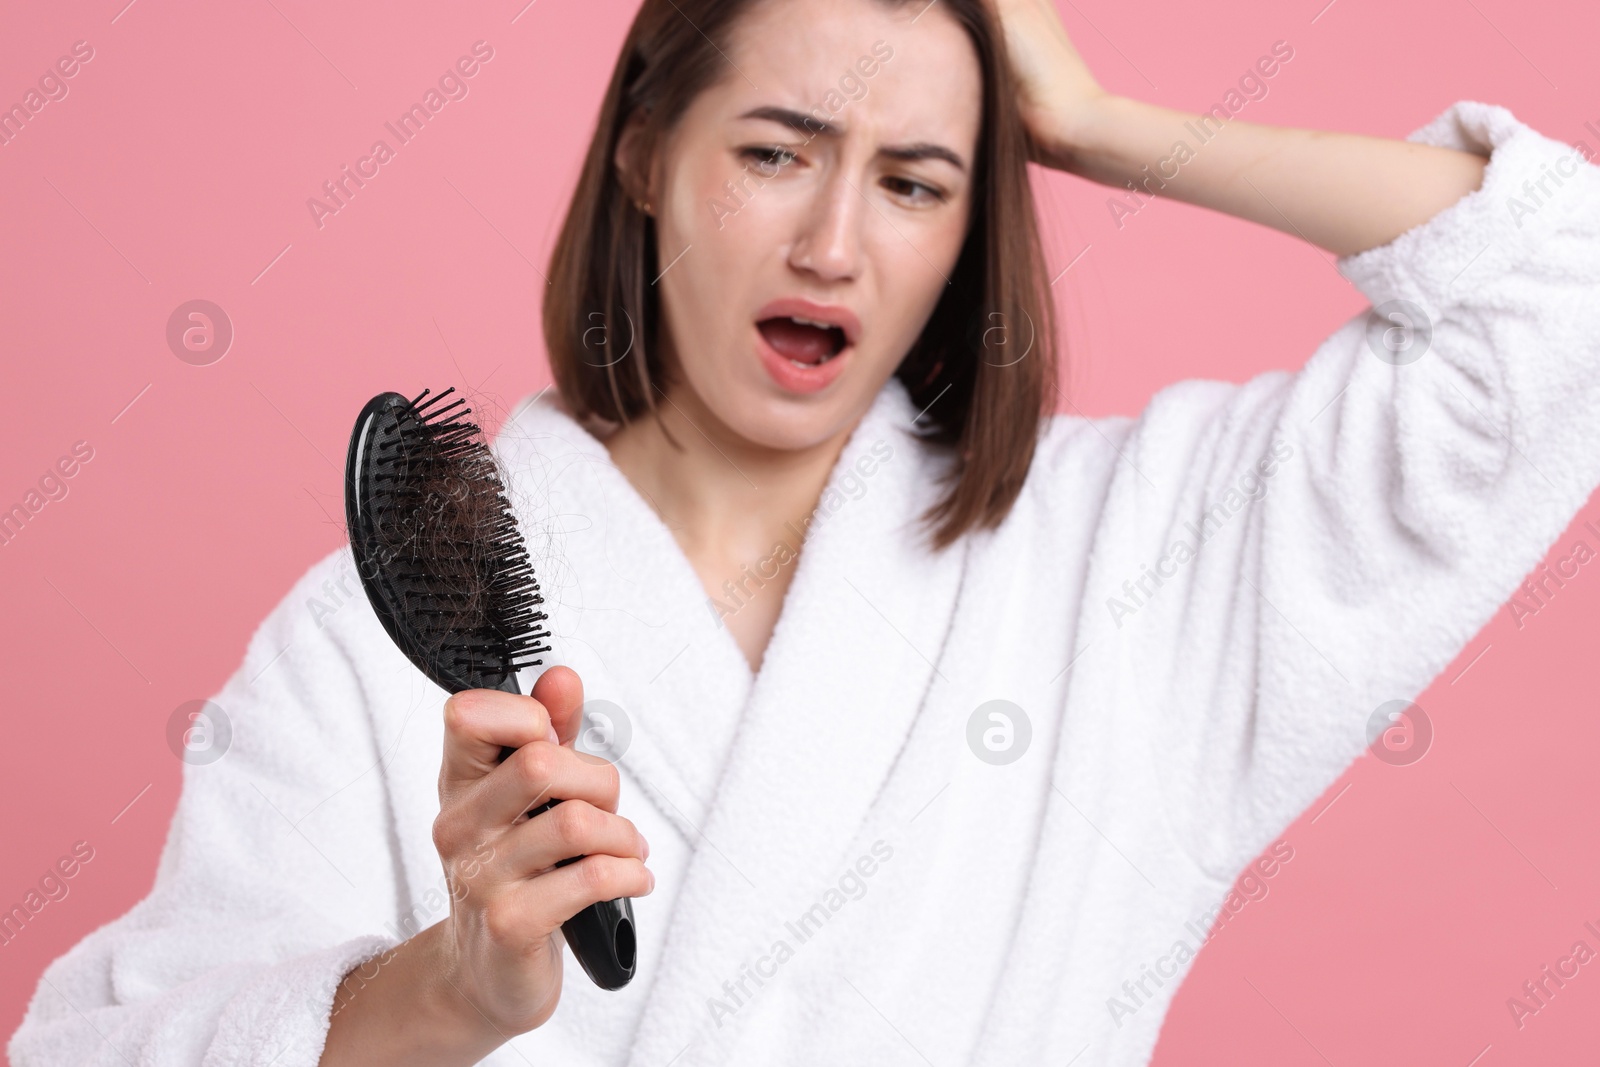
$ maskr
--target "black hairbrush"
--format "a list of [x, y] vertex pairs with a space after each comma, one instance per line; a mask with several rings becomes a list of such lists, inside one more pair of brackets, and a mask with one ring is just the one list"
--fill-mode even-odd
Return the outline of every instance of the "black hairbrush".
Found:
[[[519, 694], [517, 670], [539, 664], [538, 654], [550, 651], [538, 583], [496, 465], [462, 398], [442, 404], [454, 389], [430, 397], [426, 390], [413, 401], [391, 391], [372, 398], [359, 415], [349, 444], [345, 480], [346, 515], [355, 562], [369, 600], [392, 640], [425, 675], [450, 693], [479, 687]], [[615, 990], [628, 983], [634, 974], [636, 942], [631, 900], [622, 898], [592, 904], [562, 924], [566, 941], [588, 976], [601, 988]], [[529, 811], [531, 817], [562, 801], [555, 798]]]

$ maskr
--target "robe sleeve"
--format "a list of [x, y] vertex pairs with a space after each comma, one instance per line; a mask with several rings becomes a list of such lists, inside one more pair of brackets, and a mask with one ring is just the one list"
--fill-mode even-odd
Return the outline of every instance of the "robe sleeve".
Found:
[[1275, 370], [1239, 385], [1191, 379], [1161, 391], [1128, 431], [1096, 541], [1099, 570], [1080, 632], [1110, 638], [1132, 693], [1120, 714], [1141, 731], [1175, 836], [1209, 875], [1229, 880], [1368, 749], [1372, 717], [1392, 701], [1413, 701], [1450, 664], [1566, 529], [1600, 479], [1600, 171], [1579, 150], [1536, 133], [1502, 108], [1464, 100], [1407, 139], [1474, 151], [1489, 158], [1481, 187], [1387, 244], [1336, 260], [1337, 269], [1374, 305], [1333, 332], [1296, 374]]
[[396, 864], [364, 688], [350, 637], [375, 621], [337, 589], [362, 594], [346, 549], [314, 566], [255, 633], [242, 666], [214, 699], [207, 742], [223, 751], [212, 763], [184, 763], [181, 794], [150, 894], [123, 916], [95, 931], [46, 970], [8, 1051], [16, 1067], [149, 1064], [313, 1067], [321, 1056], [336, 990], [344, 974], [398, 940], [375, 924], [393, 911]]

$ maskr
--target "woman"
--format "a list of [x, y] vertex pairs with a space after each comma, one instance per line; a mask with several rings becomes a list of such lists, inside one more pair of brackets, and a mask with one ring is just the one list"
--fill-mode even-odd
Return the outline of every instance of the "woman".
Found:
[[[509, 420], [498, 442], [552, 608], [557, 650], [528, 698], [480, 691], [444, 700], [391, 646], [358, 593], [345, 552], [317, 565], [266, 623], [219, 701], [235, 722], [227, 758], [191, 768], [154, 893], [52, 966], [11, 1049], [15, 1062], [272, 1064], [1145, 1063], [1192, 951], [1178, 949], [1251, 861], [1362, 751], [1374, 710], [1418, 694], [1512, 591], [1600, 481], [1600, 357], [1591, 287], [1600, 279], [1600, 175], [1499, 108], [1461, 102], [1404, 143], [1185, 115], [1104, 93], [1079, 60], [1048, 1], [646, 0], [622, 51], [551, 270], [544, 322], [561, 399], [542, 397]], [[1056, 393], [1050, 303], [1024, 167], [1026, 158], [1114, 186], [1175, 197], [1289, 231], [1339, 255], [1338, 269], [1385, 311], [1336, 330], [1298, 373], [1171, 385], [1136, 420], [1047, 417]], [[635, 896], [640, 977], [614, 994], [564, 976], [559, 924], [591, 901]], [[575, 750], [585, 696], [597, 714], [616, 765]], [[531, 821], [515, 817], [545, 795], [569, 801]], [[1507, 210], [1533, 187], [1537, 210]]]

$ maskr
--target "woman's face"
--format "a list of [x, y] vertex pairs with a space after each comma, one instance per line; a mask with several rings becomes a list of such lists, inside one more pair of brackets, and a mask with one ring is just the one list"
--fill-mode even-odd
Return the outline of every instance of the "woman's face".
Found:
[[752, 8], [735, 29], [725, 77], [697, 97], [661, 147], [649, 193], [657, 225], [665, 352], [687, 389], [681, 404], [756, 447], [800, 449], [830, 441], [852, 428], [910, 348], [947, 286], [968, 229], [982, 93], [979, 60], [966, 32], [938, 6], [913, 2], [897, 9], [870, 0], [769, 0]]

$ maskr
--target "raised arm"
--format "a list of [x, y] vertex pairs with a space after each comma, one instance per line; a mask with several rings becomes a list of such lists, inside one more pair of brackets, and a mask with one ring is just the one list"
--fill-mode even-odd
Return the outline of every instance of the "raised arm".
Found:
[[[1577, 149], [1540, 135], [1500, 106], [1460, 101], [1402, 141], [1248, 125], [1232, 119], [1155, 191], [1277, 227], [1341, 254], [1336, 266], [1375, 306], [1334, 332], [1298, 372], [1269, 371], [1244, 384], [1183, 380], [1159, 392], [1122, 441], [1081, 611], [1073, 675], [1149, 745], [1174, 836], [1204, 870], [1225, 884], [1363, 751], [1382, 708], [1417, 697], [1515, 590], [1600, 483], [1600, 173]], [[1142, 182], [1203, 119], [1104, 94], [1072, 48], [1049, 0], [993, 0], [1003, 20], [1036, 159], [1114, 185]], [[1115, 674], [1116, 664], [1139, 663], [1132, 675]]]
[[[1163, 196], [1220, 211], [1290, 233], [1339, 255], [1349, 255], [1382, 245], [1433, 216], [1480, 186], [1485, 158], [1473, 152], [1364, 135], [1261, 125], [1235, 120], [1221, 107], [1200, 116], [1108, 93], [1099, 86], [1069, 40], [1051, 0], [991, 0], [999, 12], [1019, 85], [1020, 102], [1036, 162], [1129, 192], [1132, 198]], [[1281, 41], [1279, 51], [1264, 62], [1275, 64], [1293, 52]]]
[[[1419, 696], [1535, 567], [1600, 481], [1600, 170], [1495, 105], [1459, 101], [1411, 137], [1415, 140], [1489, 155], [1481, 188], [1385, 245], [1337, 260], [1338, 269], [1379, 309], [1404, 307], [1409, 329], [1371, 311], [1351, 318], [1297, 372], [1269, 371], [1243, 384], [1187, 379], [1159, 391], [1123, 441], [1086, 591], [1078, 648], [1093, 648], [1072, 671], [1092, 675], [1124, 662], [1141, 665], [1128, 684], [1109, 678], [1118, 717], [1151, 738], [1175, 835], [1214, 877], [1228, 880], [1365, 749], [1379, 708]], [[1558, 194], [1524, 219], [1507, 212], [1506, 201], [1558, 168], [1566, 176]]]

